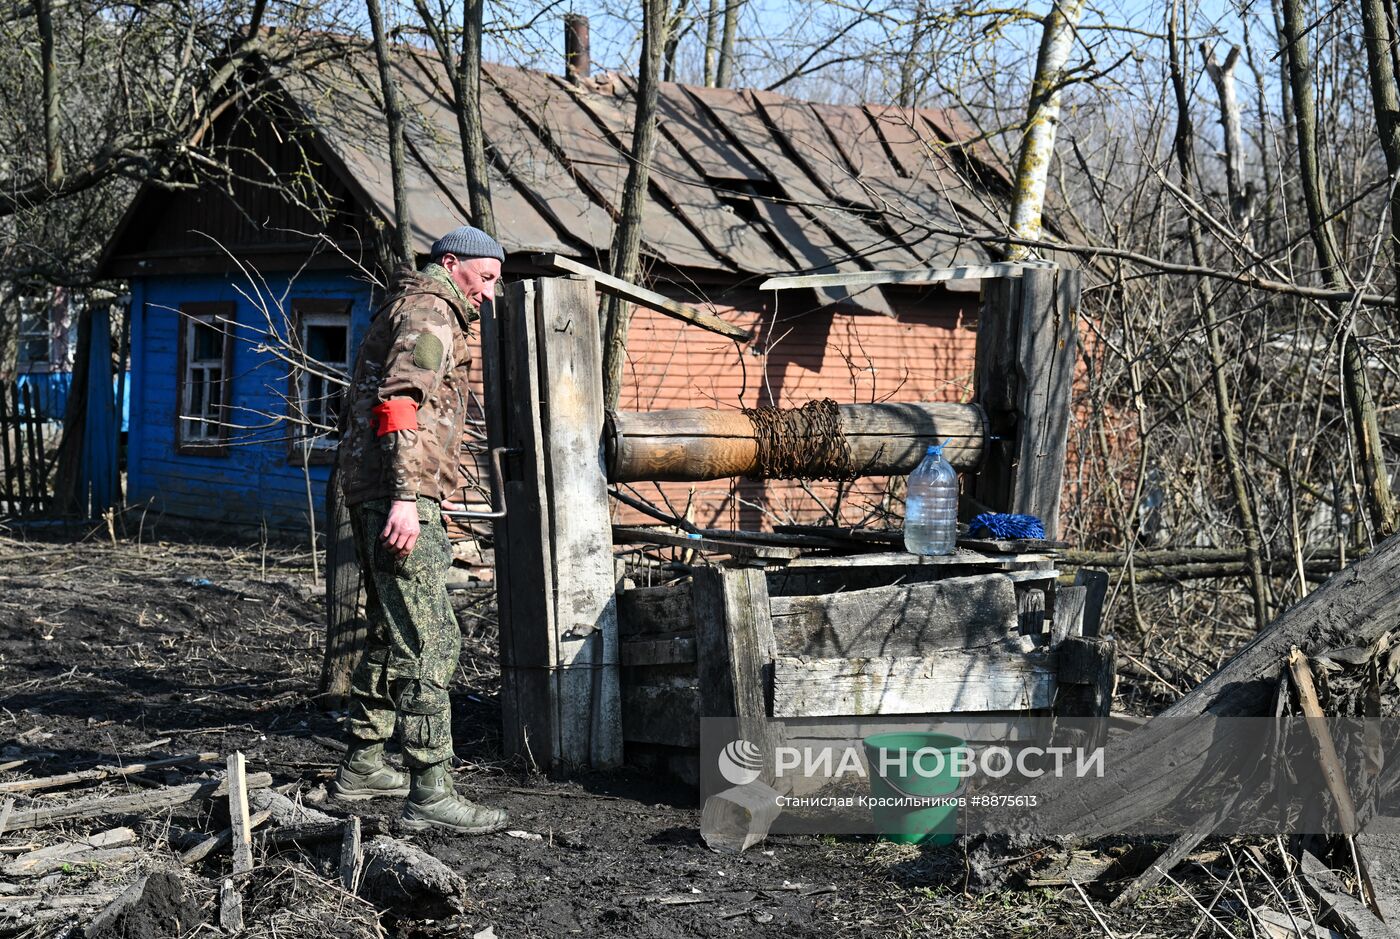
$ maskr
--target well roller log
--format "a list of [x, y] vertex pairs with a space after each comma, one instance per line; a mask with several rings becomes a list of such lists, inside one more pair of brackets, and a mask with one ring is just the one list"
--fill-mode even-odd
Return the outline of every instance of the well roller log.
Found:
[[[605, 432], [606, 458], [610, 483], [649, 481], [697, 482], [737, 476], [759, 477], [758, 443], [752, 422], [741, 410], [673, 409], [642, 412], [619, 412], [609, 415]], [[985, 415], [977, 405], [944, 403], [840, 404], [841, 429], [851, 452], [852, 464], [861, 476], [898, 475], [910, 473], [922, 459], [928, 445], [950, 439], [943, 455], [959, 470], [977, 470], [983, 458], [987, 436]]]

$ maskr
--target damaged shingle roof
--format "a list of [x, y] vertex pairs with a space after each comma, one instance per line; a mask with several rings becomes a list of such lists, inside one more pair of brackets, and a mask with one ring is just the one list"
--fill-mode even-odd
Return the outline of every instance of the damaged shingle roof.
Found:
[[[643, 255], [693, 276], [746, 280], [772, 274], [954, 266], [986, 262], [987, 251], [955, 233], [999, 230], [1009, 181], [986, 162], [971, 130], [951, 110], [812, 104], [764, 91], [703, 88], [667, 83], [661, 85], [658, 140], [643, 224]], [[482, 120], [491, 166], [492, 199], [501, 240], [509, 252], [555, 252], [600, 265], [605, 259], [626, 178], [634, 104], [631, 81], [609, 74], [577, 84], [537, 71], [488, 64], [482, 71]], [[456, 117], [450, 105], [448, 77], [436, 56], [410, 51], [395, 64], [408, 118], [406, 179], [416, 246], [422, 252], [443, 232], [470, 217]], [[386, 131], [372, 59], [363, 55], [284, 80], [282, 84], [340, 161], [350, 184], [385, 221], [394, 217]]]

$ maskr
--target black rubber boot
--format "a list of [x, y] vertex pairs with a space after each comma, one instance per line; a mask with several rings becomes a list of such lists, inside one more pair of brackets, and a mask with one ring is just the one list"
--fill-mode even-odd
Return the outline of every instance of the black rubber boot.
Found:
[[409, 782], [407, 776], [387, 765], [384, 759], [384, 745], [380, 742], [370, 743], [361, 742], [351, 747], [338, 769], [332, 788], [332, 795], [344, 800], [358, 801], [387, 796], [406, 796], [409, 792]]
[[444, 763], [413, 770], [410, 791], [401, 818], [404, 827], [414, 831], [422, 831], [436, 828], [466, 834], [483, 834], [502, 830], [507, 826], [508, 816], [504, 810], [478, 805], [459, 796], [455, 792], [452, 779]]

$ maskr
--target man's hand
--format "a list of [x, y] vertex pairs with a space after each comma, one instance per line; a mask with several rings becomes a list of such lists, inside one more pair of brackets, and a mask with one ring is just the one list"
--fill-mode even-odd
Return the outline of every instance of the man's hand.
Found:
[[421, 531], [416, 502], [392, 501], [384, 529], [379, 535], [385, 546], [399, 558], [405, 558], [412, 552]]

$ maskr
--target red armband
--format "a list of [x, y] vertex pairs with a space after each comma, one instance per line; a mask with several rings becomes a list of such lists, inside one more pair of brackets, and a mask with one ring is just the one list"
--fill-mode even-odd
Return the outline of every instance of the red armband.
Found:
[[417, 405], [412, 399], [404, 397], [395, 397], [373, 408], [372, 413], [377, 417], [377, 436], [382, 436], [400, 430], [417, 430]]

